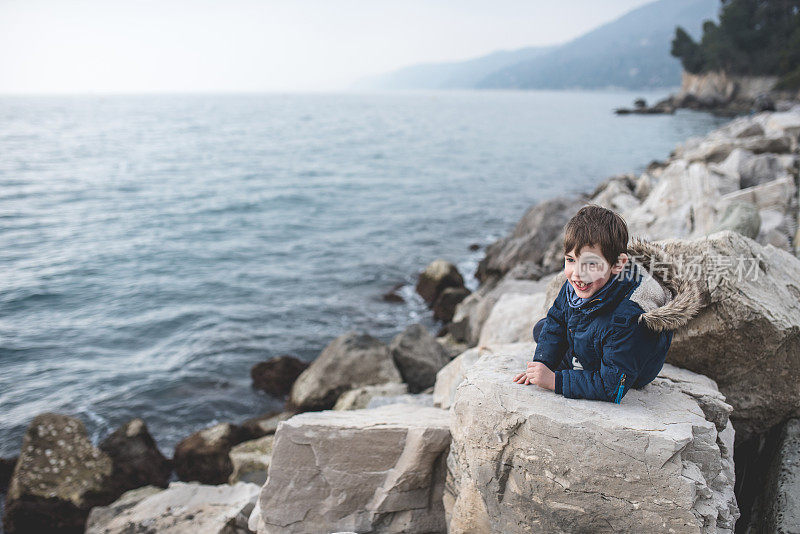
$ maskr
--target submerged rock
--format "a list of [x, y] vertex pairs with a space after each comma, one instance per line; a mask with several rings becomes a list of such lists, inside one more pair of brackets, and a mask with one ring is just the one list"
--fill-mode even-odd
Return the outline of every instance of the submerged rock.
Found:
[[402, 282], [394, 285], [391, 290], [386, 292], [381, 296], [382, 300], [386, 302], [399, 303], [405, 302], [405, 300], [400, 292], [400, 291], [406, 284]]
[[104, 440], [99, 447], [111, 458], [113, 465], [113, 479], [119, 494], [129, 490], [149, 485], [166, 487], [172, 472], [172, 463], [160, 451], [142, 419], [136, 418], [123, 425]]
[[330, 409], [343, 392], [363, 386], [403, 381], [393, 362], [387, 345], [367, 334], [351, 331], [338, 337], [328, 344], [318, 357], [300, 376], [294, 384], [290, 396], [290, 404], [294, 407], [309, 410]]
[[50, 532], [55, 533], [82, 533], [89, 511], [95, 506], [108, 504], [118, 496], [112, 477], [112, 460], [108, 455], [93, 446], [81, 421], [64, 415], [46, 413], [36, 416], [31, 422], [23, 439], [20, 456], [10, 482], [7, 495], [3, 521], [6, 534]]
[[221, 423], [197, 432], [186, 438], [176, 445], [174, 456], [175, 470], [182, 481], [197, 481], [207, 484], [225, 484], [234, 469], [229, 456], [231, 448], [245, 440], [248, 436], [239, 426], [228, 423]]
[[283, 355], [257, 364], [252, 367], [251, 372], [252, 383], [254, 388], [265, 392], [272, 395], [283, 397], [289, 393], [294, 382], [303, 371], [308, 368], [309, 364], [291, 355]]
[[734, 494], [733, 427], [726, 417], [731, 410], [710, 379], [667, 365], [660, 376], [641, 390], [632, 389], [619, 404], [565, 398], [542, 388], [513, 383], [510, 378], [526, 364], [523, 357], [496, 353], [482, 358], [468, 371], [466, 381], [459, 386], [452, 409], [452, 442], [445, 499], [451, 533], [516, 532], [523, 528], [543, 532], [674, 532], [732, 533], [739, 514]]
[[86, 534], [120, 534], [143, 533], [174, 534], [248, 534], [247, 521], [253, 509], [259, 490], [259, 485], [242, 482], [232, 485], [209, 486], [196, 483], [171, 482], [167, 489], [153, 493], [149, 491], [124, 495], [121, 503], [115, 502], [109, 508], [94, 508], [87, 524]]
[[433, 304], [444, 290], [449, 287], [458, 288], [464, 288], [464, 280], [455, 265], [443, 259], [437, 259], [427, 266], [419, 276], [416, 288], [417, 293], [429, 304]]
[[438, 295], [431, 307], [435, 319], [440, 321], [447, 322], [451, 321], [458, 305], [472, 293], [465, 287], [447, 287]]
[[249, 527], [260, 534], [273, 533], [384, 532], [425, 533], [446, 531], [442, 501], [445, 461], [450, 438], [448, 411], [406, 404], [366, 410], [311, 412], [299, 415], [281, 424], [277, 432], [268, 479], [261, 492], [257, 509], [250, 517]]

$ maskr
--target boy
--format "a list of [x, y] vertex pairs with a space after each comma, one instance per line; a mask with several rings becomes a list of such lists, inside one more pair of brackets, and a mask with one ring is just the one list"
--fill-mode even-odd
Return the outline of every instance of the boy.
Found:
[[[662, 368], [675, 330], [684, 325], [696, 314], [702, 304], [699, 290], [695, 284], [678, 278], [676, 267], [661, 248], [638, 239], [629, 246], [627, 225], [617, 213], [595, 205], [586, 205], [566, 225], [564, 242], [565, 262], [563, 275], [566, 279], [546, 316], [533, 329], [537, 344], [532, 362], [528, 362], [526, 370], [512, 378], [517, 384], [534, 384], [569, 398], [579, 398], [619, 403], [631, 386], [640, 389], [655, 378]], [[652, 270], [654, 262], [664, 271]]]

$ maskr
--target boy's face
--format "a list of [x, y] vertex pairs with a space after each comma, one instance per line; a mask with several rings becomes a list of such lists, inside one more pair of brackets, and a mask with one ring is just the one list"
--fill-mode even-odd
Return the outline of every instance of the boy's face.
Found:
[[603, 257], [601, 249], [597, 246], [586, 245], [578, 253], [574, 249], [565, 255], [565, 275], [579, 297], [584, 298], [590, 297], [605, 285], [610, 278], [621, 271], [627, 259], [626, 254], [621, 254], [618, 262], [613, 266]]

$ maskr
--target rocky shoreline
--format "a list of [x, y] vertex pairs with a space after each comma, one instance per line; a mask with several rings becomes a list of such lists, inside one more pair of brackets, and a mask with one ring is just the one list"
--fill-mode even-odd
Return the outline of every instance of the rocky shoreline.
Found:
[[649, 107], [644, 99], [637, 99], [632, 108], [616, 108], [615, 113], [620, 115], [633, 114], [672, 114], [678, 109], [689, 109], [699, 111], [706, 111], [716, 115], [727, 117], [735, 117], [739, 115], [767, 111], [788, 111], [800, 98], [800, 90], [777, 90], [773, 89], [779, 77], [769, 76], [740, 76], [719, 72], [693, 74], [683, 71], [681, 89]]
[[[783, 112], [766, 112], [736, 119], [702, 138], [689, 139], [640, 175], [615, 175], [585, 195], [547, 200], [529, 208], [509, 235], [488, 246], [476, 273], [481, 286], [470, 293], [454, 265], [437, 259], [420, 274], [417, 290], [444, 326], [435, 336], [420, 325], [411, 325], [387, 345], [363, 332], [348, 332], [333, 340], [309, 366], [285, 356], [253, 367], [253, 385], [287, 400], [285, 410], [237, 423], [222, 423], [199, 431], [177, 444], [172, 458], [163, 457], [141, 418], [128, 422], [95, 447], [78, 419], [56, 414], [40, 414], [30, 423], [18, 458], [0, 461], [0, 492], [8, 484], [3, 521], [7, 534], [34, 532], [208, 532], [212, 533], [329, 532], [569, 532], [582, 531], [769, 532], [800, 528], [795, 509], [800, 472], [796, 459], [800, 405], [800, 187], [800, 105]], [[676, 334], [664, 368], [655, 382], [626, 396], [621, 405], [566, 399], [547, 391], [513, 384], [508, 377], [533, 354], [531, 326], [546, 313], [563, 281], [562, 232], [569, 217], [588, 202], [622, 213], [632, 234], [655, 242], [665, 260], [696, 270], [705, 308]]]

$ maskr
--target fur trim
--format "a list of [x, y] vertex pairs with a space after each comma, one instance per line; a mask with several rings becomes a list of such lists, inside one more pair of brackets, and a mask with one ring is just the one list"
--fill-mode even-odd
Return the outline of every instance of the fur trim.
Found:
[[680, 278], [675, 260], [664, 249], [653, 243], [639, 238], [634, 238], [628, 248], [629, 254], [635, 262], [669, 291], [673, 298], [663, 305], [646, 311], [639, 316], [639, 322], [643, 322], [651, 329], [658, 332], [669, 330], [675, 330], [686, 325], [690, 319], [696, 315], [703, 306], [702, 294], [697, 283], [687, 279]]

